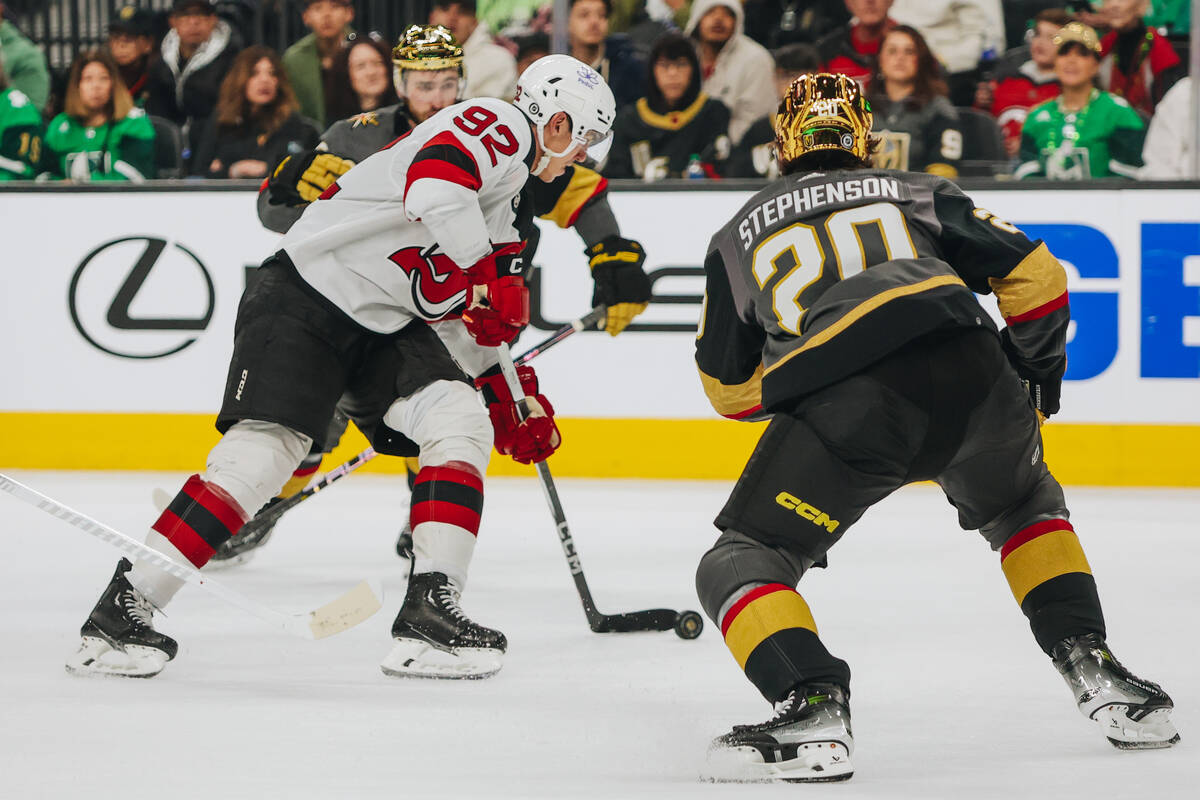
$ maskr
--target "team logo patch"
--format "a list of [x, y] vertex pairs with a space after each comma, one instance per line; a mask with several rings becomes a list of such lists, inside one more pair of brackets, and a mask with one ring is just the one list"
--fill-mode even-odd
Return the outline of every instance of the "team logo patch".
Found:
[[582, 65], [577, 71], [577, 76], [580, 83], [589, 88], [596, 88], [599, 84], [601, 80], [599, 74], [592, 69]]
[[444, 317], [457, 307], [465, 302], [469, 284], [464, 272], [445, 254], [434, 252], [435, 245], [424, 250], [416, 246], [401, 249], [390, 255], [389, 259], [405, 272], [410, 281], [411, 295], [415, 310], [426, 320], [437, 320]]
[[841, 137], [841, 146], [846, 149], [852, 149], [854, 142], [853, 135], [849, 133], [843, 133]]

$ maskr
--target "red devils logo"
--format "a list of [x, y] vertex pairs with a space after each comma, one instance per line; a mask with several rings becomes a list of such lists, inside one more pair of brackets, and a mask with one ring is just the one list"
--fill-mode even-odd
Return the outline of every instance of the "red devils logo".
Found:
[[388, 257], [409, 277], [413, 303], [418, 313], [427, 320], [440, 320], [458, 305], [464, 304], [469, 283], [464, 272], [445, 254], [433, 252], [435, 245], [425, 250], [415, 246], [399, 250]]

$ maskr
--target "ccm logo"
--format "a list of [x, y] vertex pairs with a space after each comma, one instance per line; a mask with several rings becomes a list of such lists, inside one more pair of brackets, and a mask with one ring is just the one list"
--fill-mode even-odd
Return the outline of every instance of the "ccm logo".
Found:
[[776, 503], [784, 508], [791, 510], [803, 518], [823, 527], [830, 533], [834, 533], [841, 522], [832, 519], [825, 513], [806, 502], [787, 492], [780, 492], [775, 499]]

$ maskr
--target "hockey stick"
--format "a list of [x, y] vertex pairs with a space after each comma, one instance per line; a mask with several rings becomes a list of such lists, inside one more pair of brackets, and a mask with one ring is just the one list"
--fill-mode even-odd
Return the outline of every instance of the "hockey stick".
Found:
[[0, 472], [0, 489], [27, 503], [112, 545], [139, 560], [148, 562], [167, 573], [206, 590], [228, 603], [265, 621], [278, 630], [307, 639], [321, 639], [349, 629], [366, 620], [382, 607], [382, 588], [378, 583], [363, 581], [348, 592], [318, 609], [299, 615], [288, 614], [257, 602], [234, 590], [211, 579], [192, 567], [180, 564], [150, 547], [34, 490]]
[[[378, 455], [373, 448], [369, 447], [348, 461], [325, 474], [320, 480], [297, 493], [267, 508], [251, 519], [239, 532], [238, 536], [253, 535], [263, 528], [276, 524], [281, 516], [297, 505], [374, 458]], [[584, 316], [565, 325], [518, 357], [517, 363], [523, 364], [556, 345], [575, 333], [594, 326], [605, 315], [605, 307], [597, 306]], [[156, 494], [155, 505], [162, 501], [163, 509], [170, 503], [170, 497], [161, 497]]]
[[[556, 487], [546, 461], [536, 463], [537, 473], [558, 532], [563, 551], [576, 586], [590, 629], [597, 633], [615, 633], [674, 630], [680, 638], [691, 639], [698, 637], [703, 629], [703, 619], [697, 612], [688, 610], [680, 612], [670, 609], [651, 609], [618, 614], [603, 614], [597, 609], [584, 575], [580, 558], [572, 538]], [[529, 411], [513, 359], [506, 344], [499, 347], [501, 371], [513, 397], [518, 398], [517, 407], [522, 419], [528, 416]]]

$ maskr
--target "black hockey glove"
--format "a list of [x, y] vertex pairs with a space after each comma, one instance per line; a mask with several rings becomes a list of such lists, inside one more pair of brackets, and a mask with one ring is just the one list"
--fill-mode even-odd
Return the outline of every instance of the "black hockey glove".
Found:
[[299, 206], [313, 202], [332, 184], [353, 166], [354, 162], [329, 153], [311, 150], [285, 157], [274, 170], [268, 182], [268, 202], [273, 205]]
[[1050, 374], [1039, 376], [1025, 366], [1013, 343], [1007, 328], [1001, 331], [1002, 347], [1007, 358], [1017, 373], [1030, 396], [1031, 402], [1038, 414], [1041, 421], [1060, 411], [1060, 399], [1063, 376], [1065, 371], [1065, 359]]
[[595, 283], [593, 305], [605, 305], [607, 310], [604, 328], [614, 337], [627, 327], [634, 318], [645, 310], [651, 298], [651, 282], [642, 268], [646, 256], [640, 243], [613, 234], [585, 250]]

